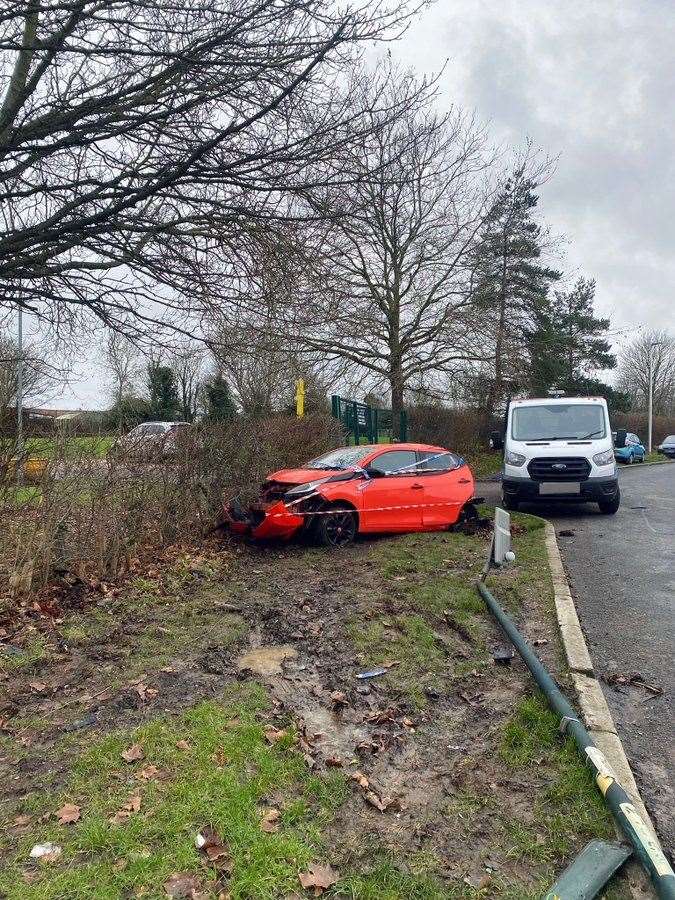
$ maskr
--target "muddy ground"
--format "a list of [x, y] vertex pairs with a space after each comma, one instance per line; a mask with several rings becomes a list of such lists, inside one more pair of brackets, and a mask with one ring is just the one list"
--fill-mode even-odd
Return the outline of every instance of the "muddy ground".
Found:
[[[271, 704], [259, 715], [262, 727], [293, 735], [290, 751], [301, 756], [308, 771], [342, 778], [347, 790], [321, 827], [322, 854], [342, 876], [326, 893], [365, 898], [537, 897], [590, 837], [612, 836], [611, 823], [571, 745], [563, 745], [521, 662], [507, 658], [503, 639], [483, 609], [472, 585], [487, 552], [487, 533], [431, 534], [362, 541], [338, 553], [302, 545], [255, 547], [213, 540], [206, 546], [174, 548], [153, 562], [140, 564], [122, 586], [82, 584], [67, 576], [21, 616], [6, 619], [2, 647], [2, 754], [0, 776], [9, 826], [0, 848], [7, 869], [30, 884], [35, 898], [60, 896], [43, 871], [25, 860], [25, 848], [40, 837], [40, 820], [32, 812], [36, 796], [62, 795], [77, 756], [110, 732], [127, 734], [156, 719], [168, 718], [253, 682], [263, 684]], [[569, 689], [554, 618], [540, 520], [523, 516], [515, 538], [517, 565], [491, 583], [565, 689]], [[207, 896], [286, 897], [289, 891], [238, 882], [236, 869]], [[99, 894], [92, 883], [90, 896], [167, 896], [161, 883]], [[396, 875], [386, 882], [372, 874], [383, 859]], [[11, 890], [0, 880], [0, 897], [28, 896]], [[385, 673], [360, 680], [356, 675], [379, 667]], [[624, 897], [620, 883], [607, 896]]]

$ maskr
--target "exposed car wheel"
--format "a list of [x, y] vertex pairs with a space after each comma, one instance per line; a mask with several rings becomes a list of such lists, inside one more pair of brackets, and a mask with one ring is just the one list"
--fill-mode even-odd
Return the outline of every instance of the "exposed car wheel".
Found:
[[502, 494], [502, 502], [503, 508], [509, 511], [517, 511], [519, 507], [519, 501], [516, 499], [511, 497], [506, 494]]
[[344, 506], [336, 505], [321, 512], [317, 517], [316, 534], [321, 544], [331, 547], [343, 547], [352, 542], [357, 534], [357, 519], [353, 510]]
[[618, 510], [620, 506], [620, 493], [617, 489], [616, 495], [610, 500], [603, 500], [598, 503], [601, 513], [610, 515], [611, 514], [615, 514]]

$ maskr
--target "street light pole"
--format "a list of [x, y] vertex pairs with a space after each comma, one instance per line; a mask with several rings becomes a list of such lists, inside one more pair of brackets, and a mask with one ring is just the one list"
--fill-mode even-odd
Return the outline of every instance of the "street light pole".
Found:
[[652, 351], [654, 345], [650, 342], [648, 352], [648, 453], [652, 453], [652, 419], [653, 397], [653, 372]]

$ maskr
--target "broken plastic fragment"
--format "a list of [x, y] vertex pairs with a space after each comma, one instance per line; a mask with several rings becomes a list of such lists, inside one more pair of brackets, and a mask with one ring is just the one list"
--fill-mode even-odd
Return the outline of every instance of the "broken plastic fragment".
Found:
[[59, 846], [51, 842], [44, 842], [46, 843], [34, 845], [30, 852], [30, 857], [34, 859], [43, 859], [47, 861], [55, 861], [62, 853], [62, 848]]
[[381, 676], [382, 675], [387, 674], [388, 669], [381, 667], [372, 670], [357, 674], [356, 677], [357, 679], [362, 680]]

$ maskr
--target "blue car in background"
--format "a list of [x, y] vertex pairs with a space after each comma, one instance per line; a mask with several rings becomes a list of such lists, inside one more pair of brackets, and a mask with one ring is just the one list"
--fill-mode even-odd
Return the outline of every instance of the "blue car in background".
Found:
[[626, 435], [625, 445], [621, 447], [616, 447], [616, 432], [613, 432], [615, 443], [614, 451], [616, 460], [627, 464], [631, 464], [635, 462], [644, 462], [647, 451], [636, 434], [628, 433]]

